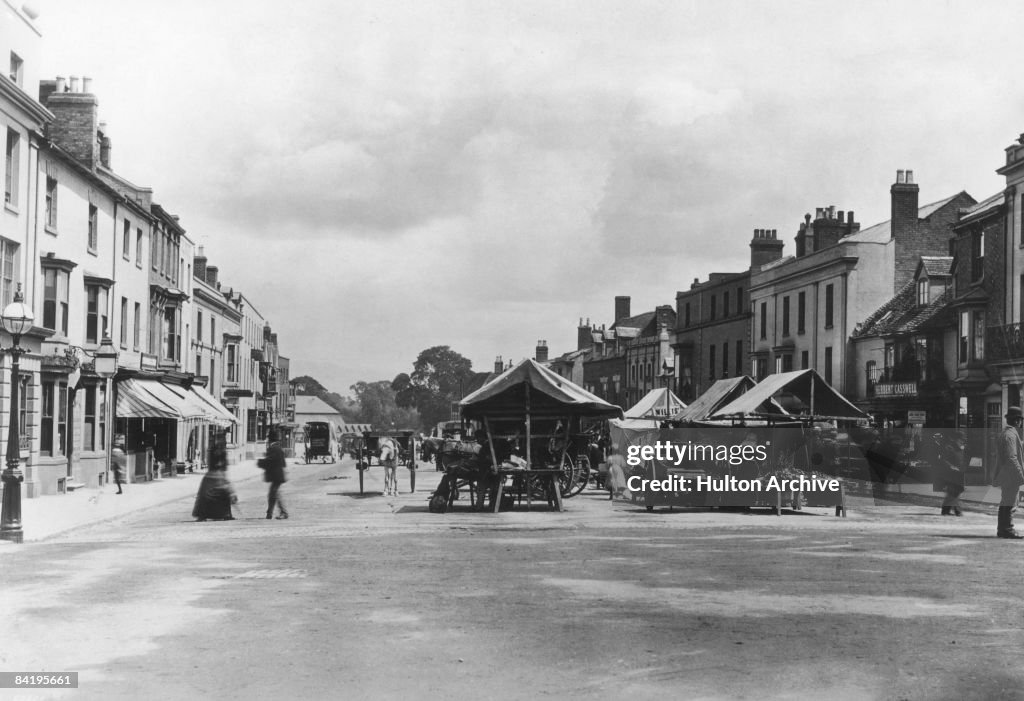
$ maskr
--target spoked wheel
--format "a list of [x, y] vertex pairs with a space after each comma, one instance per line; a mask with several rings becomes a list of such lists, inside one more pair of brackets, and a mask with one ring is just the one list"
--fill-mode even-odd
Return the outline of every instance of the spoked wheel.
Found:
[[[571, 455], [566, 454], [561, 463], [562, 473], [558, 478], [559, 487], [563, 498], [567, 498], [577, 495], [586, 485], [586, 476], [589, 472], [589, 462], [583, 455], [574, 460]], [[586, 460], [586, 469], [585, 471], [583, 465]]]
[[563, 496], [569, 497], [574, 496], [582, 492], [586, 487], [590, 478], [590, 463], [589, 458], [585, 455], [580, 455], [577, 458], [573, 481], [570, 485], [569, 492]]

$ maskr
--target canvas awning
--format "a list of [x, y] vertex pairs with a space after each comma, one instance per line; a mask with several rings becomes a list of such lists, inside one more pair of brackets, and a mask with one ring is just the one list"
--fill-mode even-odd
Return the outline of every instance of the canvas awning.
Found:
[[531, 359], [526, 359], [516, 366], [506, 371], [479, 389], [463, 398], [459, 405], [467, 418], [480, 418], [486, 415], [522, 415], [562, 417], [568, 414], [588, 416], [622, 417], [622, 409], [605, 401]]
[[181, 420], [185, 418], [181, 411], [181, 399], [167, 388], [167, 386], [155, 379], [131, 378], [117, 382], [116, 418], [162, 418]]
[[[806, 414], [821, 418], [850, 419], [866, 418], [865, 414], [822, 379], [812, 368], [798, 371], [770, 375], [735, 400], [717, 410], [710, 418], [715, 419], [737, 418], [745, 416], [774, 414], [785, 417]], [[773, 398], [781, 393], [788, 393], [796, 399], [800, 407], [796, 412], [784, 410]]]
[[684, 409], [671, 417], [674, 422], [687, 423], [705, 420], [721, 407], [730, 403], [756, 385], [755, 381], [749, 376], [740, 376], [738, 377], [718, 380]]
[[193, 385], [190, 390], [197, 395], [201, 400], [211, 407], [215, 415], [219, 416], [221, 421], [225, 423], [219, 425], [227, 426], [238, 423], [238, 419], [212, 395], [203, 387], [198, 385]]
[[[118, 382], [117, 387], [116, 416], [120, 418], [163, 418], [175, 420], [193, 420], [207, 422], [226, 427], [236, 422], [236, 419], [211, 396], [200, 388], [195, 387], [187, 389], [179, 385], [166, 384], [156, 379], [142, 378], [129, 378]], [[201, 389], [206, 397], [195, 390]]]
[[667, 388], [659, 388], [650, 391], [633, 406], [625, 412], [625, 418], [630, 419], [639, 419], [650, 418], [666, 420], [686, 408], [686, 404]]

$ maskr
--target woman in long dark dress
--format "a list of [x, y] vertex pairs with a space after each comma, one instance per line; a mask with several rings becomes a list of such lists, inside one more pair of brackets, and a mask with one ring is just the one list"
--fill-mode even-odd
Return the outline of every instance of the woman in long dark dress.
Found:
[[233, 488], [226, 475], [227, 463], [226, 451], [222, 440], [216, 440], [209, 454], [208, 470], [201, 482], [196, 498], [192, 516], [200, 521], [211, 520], [229, 520], [233, 519], [231, 508], [233, 504], [237, 502], [237, 497]]

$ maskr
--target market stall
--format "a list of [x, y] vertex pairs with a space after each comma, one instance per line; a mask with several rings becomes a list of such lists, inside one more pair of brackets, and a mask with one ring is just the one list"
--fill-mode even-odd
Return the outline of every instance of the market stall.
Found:
[[557, 510], [562, 510], [562, 490], [559, 482], [565, 475], [565, 469], [584, 420], [596, 418], [623, 418], [622, 409], [603, 400], [530, 359], [526, 359], [463, 399], [459, 404], [464, 419], [474, 422], [483, 429], [485, 438], [480, 448], [488, 452], [484, 457], [489, 464], [494, 483], [489, 485], [490, 509], [497, 511], [504, 497], [526, 501], [528, 508], [533, 499], [541, 496]]
[[845, 494], [842, 482], [823, 470], [822, 427], [862, 419], [865, 415], [811, 369], [773, 375], [751, 386], [748, 378], [737, 378], [732, 384], [718, 384], [680, 413], [680, 428], [659, 431], [657, 435], [643, 437], [645, 443], [664, 447], [652, 460], [645, 460], [645, 475], [655, 483], [648, 483], [643, 490], [645, 504], [650, 511], [656, 506], [773, 507], [779, 514], [785, 502], [798, 509], [803, 505], [832, 506], [845, 516]]

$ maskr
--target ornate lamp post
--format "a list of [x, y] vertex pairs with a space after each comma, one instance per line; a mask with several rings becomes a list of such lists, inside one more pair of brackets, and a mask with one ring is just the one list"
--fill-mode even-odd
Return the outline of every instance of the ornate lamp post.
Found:
[[113, 429], [111, 413], [111, 380], [118, 370], [118, 354], [109, 336], [104, 335], [100, 345], [94, 355], [94, 369], [97, 375], [105, 380], [106, 384], [105, 393], [104, 411], [106, 429], [103, 438], [105, 444], [104, 449], [106, 453], [106, 473], [105, 482], [109, 484], [110, 476], [112, 441]]
[[21, 487], [24, 477], [20, 468], [20, 438], [19, 423], [20, 401], [19, 357], [25, 351], [19, 347], [20, 337], [31, 328], [34, 317], [30, 308], [25, 304], [19, 283], [13, 302], [5, 307], [0, 315], [0, 324], [13, 338], [12, 347], [6, 351], [11, 357], [10, 419], [6, 457], [6, 466], [2, 474], [3, 491], [2, 510], [0, 517], [0, 539], [13, 541], [19, 543], [23, 541], [23, 531], [21, 519]]

